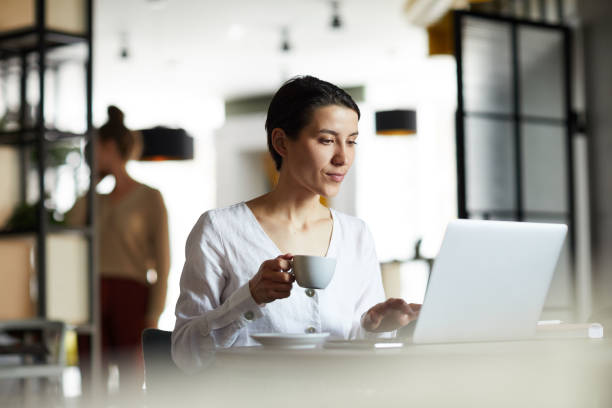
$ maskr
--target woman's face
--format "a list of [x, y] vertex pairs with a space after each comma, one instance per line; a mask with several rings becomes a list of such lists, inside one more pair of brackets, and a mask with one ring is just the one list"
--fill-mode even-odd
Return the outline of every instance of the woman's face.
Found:
[[111, 140], [107, 140], [105, 141], [98, 141], [96, 145], [96, 164], [98, 175], [98, 179], [100, 180], [112, 173], [116, 163], [120, 160], [119, 152], [115, 142]]
[[330, 105], [318, 108], [313, 113], [310, 122], [299, 134], [297, 140], [287, 139], [287, 153], [283, 159], [281, 170], [287, 172], [295, 182], [314, 193], [326, 197], [333, 197], [338, 193], [343, 180], [354, 160], [356, 140], [358, 135], [358, 117], [356, 112], [346, 107], [335, 105]]

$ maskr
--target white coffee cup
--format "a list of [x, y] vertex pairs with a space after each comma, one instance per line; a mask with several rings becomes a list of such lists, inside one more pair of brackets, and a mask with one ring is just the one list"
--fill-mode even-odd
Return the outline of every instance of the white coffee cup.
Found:
[[317, 256], [301, 255], [294, 255], [292, 263], [292, 272], [299, 286], [306, 288], [319, 289], [323, 289], [327, 287], [333, 276], [335, 271], [336, 262], [336, 258], [330, 258]]

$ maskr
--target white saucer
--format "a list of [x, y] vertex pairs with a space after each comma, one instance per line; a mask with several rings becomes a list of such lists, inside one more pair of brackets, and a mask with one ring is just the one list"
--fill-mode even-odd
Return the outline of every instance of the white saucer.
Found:
[[328, 340], [323, 347], [331, 349], [377, 349], [400, 348], [405, 346], [404, 340], [400, 339], [388, 339], [378, 338], [380, 339], [346, 340]]
[[330, 333], [295, 334], [289, 333], [260, 333], [256, 334], [252, 334], [249, 336], [266, 347], [301, 349], [315, 348], [325, 342]]

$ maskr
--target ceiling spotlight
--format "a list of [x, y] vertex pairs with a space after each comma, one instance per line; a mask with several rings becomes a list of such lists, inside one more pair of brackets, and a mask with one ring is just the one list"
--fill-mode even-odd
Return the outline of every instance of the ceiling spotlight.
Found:
[[290, 51], [291, 49], [291, 45], [289, 41], [289, 32], [287, 27], [282, 27], [281, 34], [281, 51], [286, 53]]
[[130, 54], [128, 42], [128, 36], [126, 32], [121, 32], [120, 35], [120, 48], [119, 55], [121, 59], [125, 60], [129, 58]]
[[152, 9], [156, 10], [160, 10], [164, 9], [167, 5], [167, 0], [148, 0], [146, 1]]
[[331, 1], [332, 12], [331, 27], [333, 29], [340, 29], [342, 26], [342, 20], [339, 13], [339, 2], [337, 1]]

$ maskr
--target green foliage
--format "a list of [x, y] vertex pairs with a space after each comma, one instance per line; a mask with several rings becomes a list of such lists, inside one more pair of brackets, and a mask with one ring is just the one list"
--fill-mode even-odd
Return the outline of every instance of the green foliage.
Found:
[[[35, 229], [38, 225], [38, 203], [32, 204], [25, 204], [25, 203], [16, 207], [6, 225], [4, 229], [11, 231], [29, 231]], [[58, 225], [63, 224], [63, 222], [57, 221], [53, 216], [53, 211], [45, 209], [49, 224]]]

